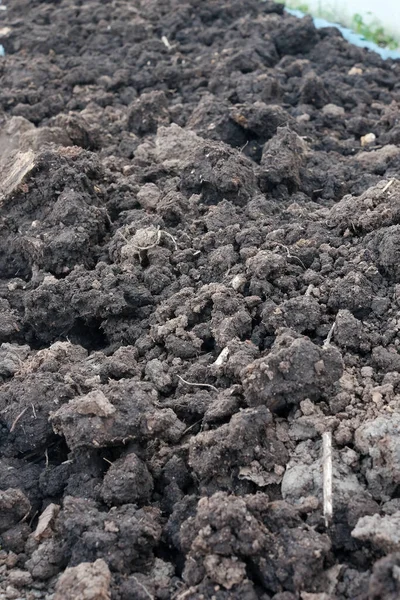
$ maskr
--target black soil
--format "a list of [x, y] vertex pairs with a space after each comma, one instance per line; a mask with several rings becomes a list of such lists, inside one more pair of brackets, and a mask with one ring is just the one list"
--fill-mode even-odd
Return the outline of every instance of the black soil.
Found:
[[[281, 5], [253, 0], [11, 0], [0, 14], [1, 41], [7, 54], [0, 61], [0, 591], [1, 599], [184, 600], [395, 600], [400, 597], [400, 261], [400, 64], [348, 44], [334, 28], [316, 30], [310, 18], [299, 20], [284, 13]], [[322, 433], [333, 433], [333, 520], [325, 524], [322, 499]]]

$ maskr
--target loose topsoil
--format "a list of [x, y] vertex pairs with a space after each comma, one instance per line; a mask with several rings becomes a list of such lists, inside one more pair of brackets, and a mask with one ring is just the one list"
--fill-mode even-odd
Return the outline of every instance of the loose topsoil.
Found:
[[[7, 11], [0, 12], [2, 42], [6, 52], [0, 67], [0, 598], [30, 600], [397, 600], [400, 596], [400, 123], [400, 65], [348, 44], [335, 28], [316, 30], [310, 18], [299, 20], [284, 13], [281, 5], [253, 0], [10, 0]], [[333, 441], [333, 521], [325, 525], [322, 503], [322, 433], [329, 431]]]

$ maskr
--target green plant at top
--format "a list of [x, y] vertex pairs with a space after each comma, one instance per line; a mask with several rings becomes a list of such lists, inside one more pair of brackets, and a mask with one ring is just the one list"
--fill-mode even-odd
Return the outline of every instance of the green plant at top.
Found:
[[309, 13], [310, 11], [310, 9], [308, 5], [304, 3], [300, 3], [295, 7], [299, 10], [305, 13]]
[[[375, 22], [369, 24], [364, 21], [363, 16], [357, 13], [352, 18], [350, 26], [356, 33], [364, 37], [365, 40], [372, 41], [382, 47], [387, 47], [390, 49], [397, 49], [399, 45], [395, 38], [386, 33], [382, 26]], [[309, 5], [301, 0], [276, 0], [277, 2], [285, 5], [292, 9], [299, 10], [306, 14], [312, 14], [313, 11], [310, 9]], [[318, 6], [314, 14], [329, 21], [334, 22], [337, 20], [337, 15], [330, 10], [323, 7], [320, 0]]]
[[308, 4], [305, 3], [300, 0], [294, 0], [290, 1], [284, 0], [276, 0], [277, 3], [286, 5], [291, 9], [299, 10], [304, 13], [309, 14], [311, 13], [311, 10]]
[[399, 45], [395, 39], [384, 31], [383, 27], [375, 23], [367, 24], [361, 15], [357, 13], [353, 16], [351, 25], [355, 32], [363, 36], [367, 40], [375, 42], [378, 45], [382, 47], [387, 47], [391, 49], [396, 49]]

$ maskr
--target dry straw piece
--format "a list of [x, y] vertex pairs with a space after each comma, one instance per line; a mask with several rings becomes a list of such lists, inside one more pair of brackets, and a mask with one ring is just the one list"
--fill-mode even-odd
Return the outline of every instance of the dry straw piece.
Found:
[[332, 521], [333, 513], [332, 488], [332, 437], [331, 432], [324, 432], [322, 436], [323, 448], [323, 510], [326, 528], [328, 527]]

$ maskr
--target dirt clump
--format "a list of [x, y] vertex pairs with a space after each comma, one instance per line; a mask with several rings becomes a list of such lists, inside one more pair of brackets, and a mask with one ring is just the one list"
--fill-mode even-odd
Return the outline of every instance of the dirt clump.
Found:
[[342, 363], [340, 354], [336, 348], [330, 346], [321, 348], [313, 344], [308, 338], [299, 336], [289, 330], [278, 335], [267, 357], [258, 359], [245, 368], [242, 377], [245, 398], [249, 405], [265, 403], [272, 412], [279, 412], [288, 405], [298, 403], [302, 400], [309, 398], [315, 401], [329, 393], [333, 384], [342, 376]]
[[111, 575], [106, 562], [101, 559], [97, 559], [94, 563], [81, 563], [80, 565], [66, 569], [57, 582], [54, 598], [59, 600], [68, 598], [72, 599], [78, 597], [83, 599], [98, 600], [110, 600], [111, 596], [109, 590]]
[[1, 511], [2, 519], [0, 523], [0, 528], [1, 532], [8, 531], [6, 530], [15, 525], [30, 512], [31, 507], [29, 501], [19, 489], [7, 489], [9, 490], [2, 491], [0, 495]]

